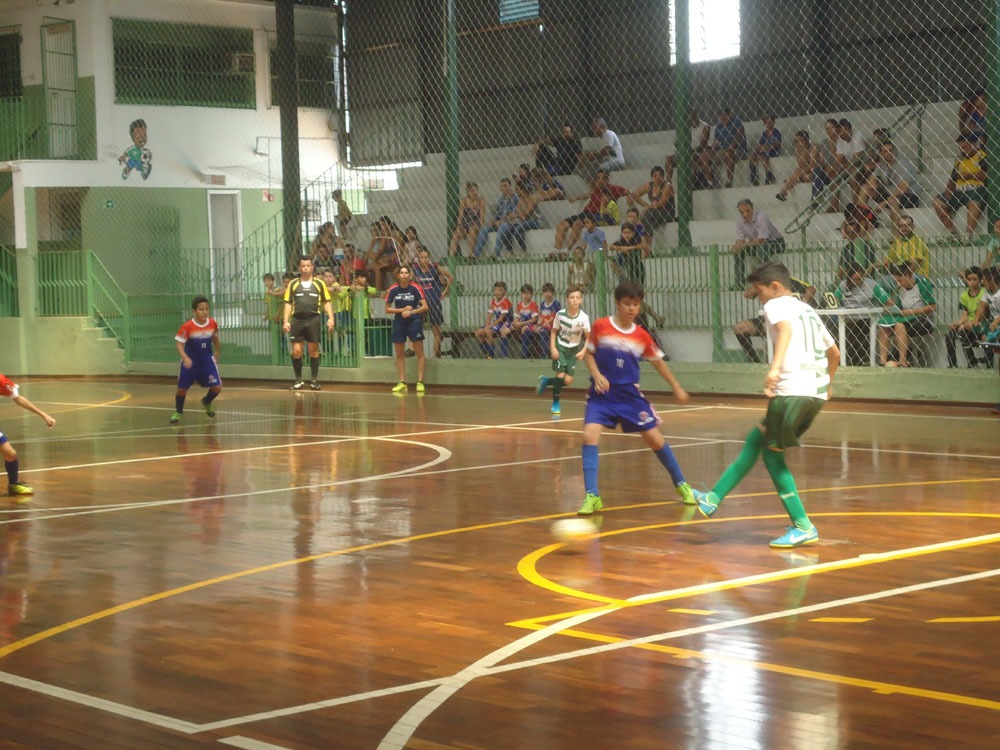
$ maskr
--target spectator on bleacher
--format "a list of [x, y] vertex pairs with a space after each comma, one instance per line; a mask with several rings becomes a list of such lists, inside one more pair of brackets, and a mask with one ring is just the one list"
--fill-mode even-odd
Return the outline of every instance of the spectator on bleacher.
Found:
[[[878, 360], [880, 366], [910, 367], [909, 356], [912, 338], [931, 334], [934, 329], [933, 315], [936, 307], [933, 285], [928, 278], [915, 276], [908, 264], [891, 265], [889, 271], [892, 281], [884, 280], [876, 285], [875, 297], [886, 310], [877, 322], [878, 330], [877, 336]], [[890, 336], [895, 340], [897, 360], [891, 364], [888, 358]]]
[[934, 208], [942, 223], [949, 232], [957, 238], [962, 236], [950, 217], [964, 205], [967, 209], [966, 237], [971, 237], [987, 204], [986, 183], [986, 152], [981, 146], [980, 142], [974, 135], [962, 134], [957, 139], [961, 155], [956, 161], [944, 191], [934, 199]]
[[818, 197], [827, 188], [829, 192], [827, 212], [839, 212], [839, 188], [834, 190], [831, 186], [840, 176], [840, 165], [838, 161], [837, 147], [840, 141], [840, 129], [839, 122], [833, 118], [828, 118], [824, 124], [824, 131], [827, 138], [819, 146], [819, 158], [815, 164], [822, 172], [814, 172], [813, 193], [813, 201], [811, 205], [814, 209], [820, 209], [822, 200]]
[[891, 242], [885, 263], [886, 267], [905, 264], [913, 273], [925, 278], [930, 277], [929, 250], [924, 240], [914, 232], [914, 221], [912, 217], [906, 214], [901, 214], [895, 225], [896, 235]]
[[448, 269], [432, 262], [429, 251], [421, 246], [417, 253], [417, 262], [412, 268], [413, 280], [422, 290], [429, 309], [425, 314], [425, 321], [432, 329], [434, 336], [433, 357], [441, 358], [442, 333], [441, 326], [444, 320], [443, 313], [442, 300], [447, 297], [454, 279]]
[[596, 268], [582, 246], [578, 246], [573, 250], [571, 259], [568, 267], [567, 288], [577, 284], [585, 294], [589, 292], [593, 289], [594, 281], [596, 277]]
[[607, 255], [608, 248], [605, 233], [598, 225], [597, 217], [593, 214], [585, 213], [583, 220], [583, 230], [580, 237], [580, 241], [577, 247], [582, 247], [589, 258], [595, 258], [598, 251], [602, 251]]
[[[992, 266], [983, 270], [982, 275], [986, 293], [976, 312], [973, 324], [981, 334], [981, 340], [985, 341], [992, 337], [995, 343], [997, 332], [1000, 328], [1000, 266]], [[988, 366], [992, 369], [994, 358], [993, 349], [987, 347], [986, 352]], [[1000, 409], [1000, 404], [995, 410]]]
[[638, 210], [633, 207], [626, 210], [626, 222], [632, 224], [635, 230], [636, 236], [639, 240], [642, 246], [644, 257], [650, 257], [652, 250], [652, 246], [651, 237], [645, 226], [641, 223]]
[[870, 239], [870, 233], [865, 231], [864, 225], [856, 218], [851, 217], [843, 222], [841, 231], [846, 241], [841, 253], [837, 271], [837, 279], [842, 280], [847, 278], [851, 268], [856, 266], [861, 268], [866, 275], [871, 273], [876, 263], [876, 254], [873, 244]]
[[776, 179], [771, 169], [770, 159], [778, 157], [782, 149], [782, 133], [776, 128], [775, 115], [768, 115], [761, 120], [764, 127], [757, 144], [748, 156], [750, 181], [753, 186], [759, 186], [758, 169], [758, 162], [762, 165], [765, 171], [765, 185], [775, 184]]
[[[882, 306], [875, 297], [876, 282], [869, 276], [867, 269], [861, 265], [853, 262], [846, 265], [844, 278], [840, 281], [834, 293], [839, 308], [847, 310], [872, 309]], [[846, 361], [848, 365], [859, 366], [869, 363], [869, 353], [868, 344], [870, 332], [870, 317], [866, 314], [858, 314], [844, 313]], [[835, 328], [838, 321], [830, 317], [831, 328]]]
[[517, 204], [518, 198], [514, 192], [509, 178], [504, 178], [500, 180], [501, 194], [495, 207], [492, 220], [488, 220], [479, 230], [476, 242], [473, 251], [473, 257], [478, 258], [487, 244], [490, 234], [498, 229], [501, 224], [512, 217]]
[[[750, 318], [736, 323], [732, 328], [737, 340], [750, 362], [759, 364], [762, 360], [754, 345], [753, 338], [758, 337], [764, 338], [766, 335], [764, 321], [761, 313]], [[816, 287], [809, 283], [795, 277], [791, 277], [791, 288], [792, 296], [814, 307], [816, 303]], [[745, 299], [752, 300], [758, 298], [754, 287], [748, 284], [744, 288], [743, 295]]]
[[565, 198], [565, 193], [561, 184], [552, 176], [542, 168], [536, 167], [532, 172], [532, 181], [535, 193], [540, 201], [561, 200]]
[[392, 270], [400, 264], [399, 252], [402, 248], [403, 238], [398, 229], [388, 216], [382, 216], [375, 222], [371, 224], [372, 232], [372, 237], [366, 257], [367, 268], [373, 275], [375, 287], [382, 292], [385, 288], [385, 282], [387, 274], [391, 277]]
[[917, 170], [913, 163], [897, 154], [895, 144], [890, 140], [879, 144], [879, 160], [868, 179], [859, 189], [857, 199], [877, 212], [886, 209], [894, 223], [898, 221], [900, 208], [915, 208], [920, 206], [920, 188]]
[[742, 199], [737, 205], [740, 217], [736, 222], [736, 241], [730, 250], [734, 257], [734, 277], [733, 290], [744, 290], [747, 272], [747, 260], [751, 261], [753, 267], [761, 265], [785, 250], [785, 241], [782, 234], [763, 211], [757, 210], [749, 199]]
[[617, 134], [608, 128], [603, 118], [595, 118], [592, 123], [592, 132], [601, 139], [600, 148], [595, 151], [584, 151], [581, 156], [581, 174], [589, 183], [595, 180], [598, 172], [602, 170], [609, 174], [616, 170], [621, 170], [625, 168], [625, 160], [620, 140]]
[[532, 168], [526, 163], [519, 164], [518, 171], [512, 176], [513, 184], [516, 186], [518, 182], [523, 182], [528, 185], [530, 191], [534, 192], [534, 181], [532, 173]]
[[343, 246], [343, 257], [338, 264], [339, 273], [338, 278], [338, 282], [343, 286], [349, 286], [356, 271], [366, 271], [367, 267], [364, 259], [357, 257], [357, 252], [355, 246], [351, 243], [345, 243]]
[[571, 203], [589, 198], [589, 201], [581, 213], [566, 218], [557, 224], [551, 257], [559, 259], [565, 259], [563, 247], [571, 248], [575, 245], [583, 225], [583, 215], [588, 214], [598, 215], [601, 211], [605, 187], [616, 199], [629, 193], [625, 188], [609, 183], [609, 173], [602, 169], [598, 171], [590, 193], [572, 197], [568, 199]]
[[343, 239], [347, 237], [347, 230], [353, 215], [347, 203], [344, 199], [340, 188], [332, 191], [331, 197], [337, 209], [337, 223], [340, 231], [339, 236]]
[[315, 266], [327, 266], [331, 265], [337, 243], [335, 233], [335, 225], [331, 222], [325, 222], [318, 227], [317, 235], [310, 244], [310, 250], [309, 254], [313, 261]]
[[[646, 283], [646, 271], [644, 261], [643, 245], [634, 225], [627, 222], [621, 225], [621, 235], [609, 248], [615, 255], [616, 262], [615, 266], [618, 271], [619, 281], [633, 281], [645, 287]], [[649, 305], [648, 300], [644, 299], [641, 304], [640, 315], [653, 320], [657, 328], [662, 328], [665, 322], [664, 318], [660, 315]]]
[[[691, 111], [691, 158], [693, 189], [712, 188], [713, 178], [711, 164], [711, 150], [710, 146], [711, 130], [709, 124], [701, 119], [696, 111]], [[672, 154], [665, 157], [665, 179], [667, 183], [673, 184], [673, 174], [676, 167], [676, 154]]]
[[670, 183], [666, 181], [664, 167], [654, 166], [650, 172], [650, 180], [636, 188], [628, 197], [629, 204], [637, 203], [645, 209], [640, 216], [640, 221], [648, 232], [652, 233], [659, 227], [676, 220], [675, 213], [674, 191]]
[[854, 129], [850, 121], [846, 118], [842, 118], [837, 124], [838, 139], [836, 146], [836, 171], [840, 184], [849, 184], [852, 197], [856, 195], [861, 184], [865, 161], [865, 153], [867, 142], [863, 135]]
[[555, 176], [572, 174], [579, 166], [582, 150], [580, 139], [574, 134], [572, 126], [567, 124], [562, 127], [559, 135], [552, 137], [542, 136], [533, 148], [536, 166], [544, 169], [551, 175]]
[[981, 88], [969, 94], [959, 107], [959, 135], [969, 135], [984, 145], [986, 141], [986, 125], [987, 107], [986, 92]]
[[404, 236], [405, 242], [403, 247], [402, 258], [403, 264], [412, 267], [416, 262], [417, 251], [423, 246], [418, 235], [417, 229], [411, 225], [404, 230]]
[[747, 156], [747, 145], [745, 131], [742, 121], [731, 113], [730, 109], [724, 108], [719, 113], [719, 118], [715, 128], [713, 144], [713, 161], [712, 172], [714, 176], [715, 163], [714, 158], [720, 158], [725, 166], [727, 175], [725, 184], [726, 188], [732, 188], [736, 163]]
[[822, 149], [811, 141], [809, 131], [801, 130], [796, 132], [794, 139], [794, 148], [796, 160], [796, 166], [776, 196], [777, 200], [785, 202], [788, 194], [797, 183], [812, 183], [812, 197], [814, 201], [830, 180], [826, 170], [829, 164]]
[[532, 192], [529, 185], [522, 181], [518, 181], [516, 185], [516, 193], [517, 201], [513, 211], [497, 228], [494, 252], [495, 257], [499, 257], [502, 250], [513, 255], [513, 241], [516, 240], [522, 255], [527, 255], [526, 240], [526, 231], [539, 228], [540, 224], [537, 210], [538, 198], [536, 194]]
[[983, 270], [994, 265], [1000, 265], [1000, 219], [996, 219], [993, 224], [993, 230], [987, 242], [987, 246], [986, 255], [981, 267]]
[[982, 271], [974, 266], [965, 270], [963, 276], [967, 288], [961, 293], [958, 307], [959, 317], [950, 323], [946, 336], [947, 359], [949, 368], [957, 368], [956, 340], [960, 338], [969, 368], [976, 367], [980, 360], [976, 353], [976, 348], [982, 332], [976, 329], [974, 323], [976, 312], [986, 293], [982, 285]]
[[486, 207], [485, 200], [479, 195], [477, 182], [466, 182], [466, 195], [461, 199], [458, 212], [458, 222], [452, 236], [448, 255], [453, 256], [458, 254], [458, 244], [463, 238], [467, 238], [469, 258], [473, 256], [475, 243], [478, 236], [479, 229], [484, 225], [486, 217]]

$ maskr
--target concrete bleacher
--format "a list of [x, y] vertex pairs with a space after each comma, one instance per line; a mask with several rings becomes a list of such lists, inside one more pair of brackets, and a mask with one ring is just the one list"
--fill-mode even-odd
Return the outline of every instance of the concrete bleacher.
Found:
[[[892, 136], [901, 154], [922, 166], [921, 181], [925, 200], [922, 208], [911, 210], [919, 234], [930, 239], [947, 234], [930, 207], [931, 199], [944, 188], [956, 154], [954, 139], [958, 101], [926, 105], [921, 123], [911, 123]], [[747, 197], [783, 230], [808, 206], [811, 197], [809, 184], [795, 186], [784, 204], [775, 198], [778, 186], [750, 186], [746, 162], [737, 165], [734, 188], [694, 192], [694, 221], [691, 227], [693, 245], [732, 244], [737, 201]], [[451, 232], [445, 225], [444, 154], [429, 154], [423, 166], [399, 171], [399, 190], [367, 192], [369, 215], [388, 214], [402, 227], [412, 224], [419, 229], [422, 240], [438, 256], [446, 250]], [[533, 162], [529, 145], [462, 152], [460, 156], [460, 181], [476, 181], [491, 210], [501, 178], [510, 176], [521, 162]], [[612, 175], [612, 182], [631, 190], [647, 181], [650, 167], [662, 164], [665, 155], [673, 151], [673, 130], [621, 135], [627, 168]], [[778, 124], [784, 136], [786, 154], [791, 152], [794, 131], [808, 128], [816, 141], [823, 140], [823, 124], [827, 117], [846, 117], [863, 133], [892, 124], [907, 108], [897, 107], [826, 115], [811, 115], [782, 118]], [[546, 254], [551, 248], [554, 227], [562, 218], [579, 213], [583, 202], [549, 201], [540, 205], [544, 228], [529, 233], [529, 252]], [[839, 240], [837, 216], [818, 215], [811, 220], [806, 230], [785, 238], [791, 247]], [[657, 253], [677, 245], [676, 227], [666, 227], [654, 238]], [[780, 183], [794, 168], [794, 156], [788, 155], [772, 159], [772, 167]], [[570, 196], [586, 193], [586, 185], [577, 175], [558, 178]], [[760, 122], [746, 122], [748, 141], [754, 142], [760, 129]], [[888, 228], [877, 230], [875, 240], [889, 240]], [[583, 138], [585, 150], [598, 146], [596, 138]], [[609, 242], [617, 237], [617, 230], [610, 229]], [[964, 215], [957, 217], [957, 224], [964, 227]]]

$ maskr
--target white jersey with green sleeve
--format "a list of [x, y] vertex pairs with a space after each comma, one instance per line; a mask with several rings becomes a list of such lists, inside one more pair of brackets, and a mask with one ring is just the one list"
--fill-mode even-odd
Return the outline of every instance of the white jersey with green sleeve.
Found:
[[578, 349], [582, 343], [585, 334], [589, 334], [591, 327], [589, 316], [584, 311], [580, 310], [575, 317], [571, 317], [566, 309], [562, 309], [557, 313], [554, 328], [557, 332], [557, 345], [564, 350]]
[[781, 396], [799, 396], [828, 399], [830, 381], [826, 351], [836, 343], [812, 307], [789, 294], [769, 300], [763, 307], [768, 337], [774, 343], [777, 338], [777, 323], [788, 322], [791, 328], [791, 337], [780, 372], [775, 394]]

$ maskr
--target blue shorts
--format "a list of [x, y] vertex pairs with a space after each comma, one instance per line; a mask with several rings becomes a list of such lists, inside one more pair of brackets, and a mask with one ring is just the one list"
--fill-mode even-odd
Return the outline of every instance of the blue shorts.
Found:
[[645, 432], [655, 428], [662, 421], [636, 385], [631, 386], [613, 386], [607, 393], [597, 394], [591, 385], [585, 411], [584, 424], [598, 424], [612, 429], [620, 424], [624, 433]]
[[415, 315], [408, 318], [397, 317], [393, 319], [392, 332], [392, 342], [396, 344], [403, 344], [408, 339], [413, 342], [418, 342], [424, 340], [422, 315]]
[[194, 360], [191, 368], [185, 368], [181, 362], [177, 385], [179, 390], [187, 390], [196, 382], [203, 387], [209, 388], [223, 385], [214, 358], [205, 360]]

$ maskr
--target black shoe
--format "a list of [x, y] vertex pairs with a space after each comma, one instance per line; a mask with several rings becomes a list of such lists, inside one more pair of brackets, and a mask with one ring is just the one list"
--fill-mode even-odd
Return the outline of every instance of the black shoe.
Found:
[[319, 382], [315, 380], [312, 380], [309, 385], [310, 389], [314, 391], [319, 391], [321, 390], [321, 386]]
[[781, 202], [783, 202], [787, 201], [787, 196], [784, 192], [780, 192], [776, 194], [776, 199]]
[[765, 184], [768, 185], [774, 184], [776, 181], [775, 175], [768, 173], [765, 178]]
[[291, 390], [296, 391], [302, 390], [305, 386], [305, 382], [301, 379], [299, 379], [294, 382], [290, 388]]

